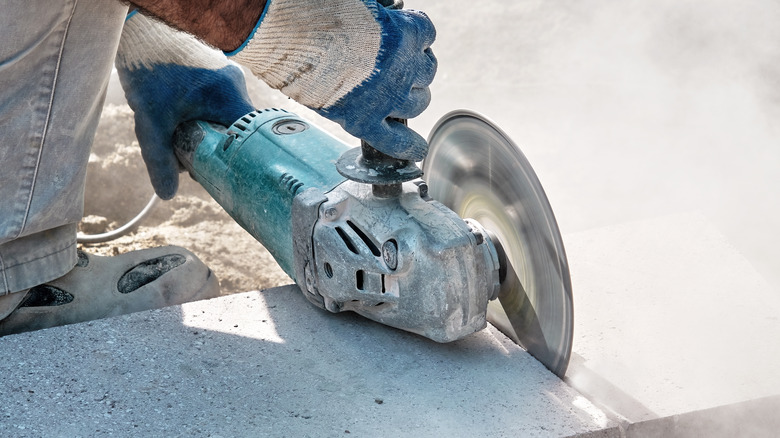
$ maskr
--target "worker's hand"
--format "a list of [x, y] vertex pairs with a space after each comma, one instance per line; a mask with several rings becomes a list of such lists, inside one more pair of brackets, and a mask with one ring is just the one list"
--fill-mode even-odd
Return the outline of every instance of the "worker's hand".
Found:
[[243, 45], [227, 55], [251, 68], [254, 74], [295, 100], [315, 110], [322, 115], [341, 124], [347, 132], [366, 141], [377, 149], [396, 158], [420, 160], [427, 154], [428, 144], [419, 134], [388, 118], [411, 118], [420, 114], [430, 103], [429, 85], [435, 76], [437, 62], [430, 48], [435, 38], [435, 27], [424, 13], [415, 11], [386, 9], [373, 0], [270, 0], [256, 28]]
[[135, 130], [153, 187], [160, 198], [171, 199], [177, 191], [180, 166], [173, 149], [172, 139], [174, 131], [180, 123], [191, 120], [205, 120], [228, 126], [245, 114], [254, 110], [246, 89], [243, 73], [239, 67], [228, 61], [222, 52], [208, 47], [188, 34], [179, 32], [139, 14], [133, 14], [125, 23], [115, 64], [130, 107], [135, 111]]

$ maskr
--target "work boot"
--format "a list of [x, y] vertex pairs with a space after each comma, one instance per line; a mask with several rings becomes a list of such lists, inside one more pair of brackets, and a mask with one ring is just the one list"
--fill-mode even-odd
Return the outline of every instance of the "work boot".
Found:
[[[0, 322], [0, 336], [87, 321], [173, 305], [219, 296], [218, 280], [212, 271], [193, 254], [184, 248], [169, 246], [135, 251], [112, 257], [95, 256], [79, 251], [77, 264], [72, 271], [57, 280], [20, 292], [0, 297], [0, 317], [7, 314]], [[18, 304], [5, 311], [15, 300]]]

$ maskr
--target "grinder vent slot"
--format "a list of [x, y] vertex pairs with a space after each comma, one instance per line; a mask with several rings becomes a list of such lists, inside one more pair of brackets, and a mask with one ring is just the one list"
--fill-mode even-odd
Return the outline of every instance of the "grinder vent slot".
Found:
[[381, 253], [379, 249], [369, 237], [358, 227], [351, 221], [347, 220], [347, 224], [350, 226], [366, 245], [375, 257], [380, 257]]
[[335, 227], [336, 230], [338, 234], [344, 242], [349, 250], [353, 253], [355, 254], [359, 254], [359, 252], [350, 238], [346, 233], [341, 227]]
[[287, 189], [293, 196], [297, 194], [297, 192], [305, 185], [292, 175], [288, 173], [283, 173], [279, 180], [279, 184], [283, 187]]
[[362, 291], [365, 287], [364, 282], [364, 272], [363, 270], [359, 270], [357, 271], [356, 272], [356, 287], [357, 289]]

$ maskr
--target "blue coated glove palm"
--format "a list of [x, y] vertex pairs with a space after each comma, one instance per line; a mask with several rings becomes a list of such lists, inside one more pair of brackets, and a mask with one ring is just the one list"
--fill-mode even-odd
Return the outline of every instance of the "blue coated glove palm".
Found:
[[174, 30], [140, 14], [133, 14], [125, 23], [116, 60], [118, 74], [129, 104], [135, 114], [135, 130], [153, 187], [160, 198], [171, 199], [177, 191], [180, 166], [173, 150], [172, 139], [176, 127], [183, 122], [191, 120], [206, 120], [227, 126], [254, 109], [247, 93], [243, 73], [239, 67], [229, 62], [222, 53], [206, 46], [189, 35]]
[[429, 86], [436, 74], [437, 62], [430, 48], [436, 34], [434, 26], [425, 14], [419, 11], [386, 9], [374, 0], [269, 0], [266, 9], [255, 30], [245, 43], [229, 56], [252, 69], [254, 74], [295, 100], [315, 110], [321, 115], [342, 125], [347, 132], [366, 141], [377, 149], [396, 158], [420, 160], [427, 154], [428, 145], [421, 136], [392, 118], [412, 118], [420, 114], [430, 103]]

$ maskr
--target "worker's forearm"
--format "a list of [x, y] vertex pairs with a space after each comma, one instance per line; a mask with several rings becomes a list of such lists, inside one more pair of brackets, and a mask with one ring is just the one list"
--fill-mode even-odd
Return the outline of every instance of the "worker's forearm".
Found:
[[265, 0], [131, 0], [131, 4], [147, 14], [155, 17], [174, 27], [192, 34], [217, 48], [227, 51], [231, 51], [239, 47], [247, 38], [259, 19], [267, 1]]

